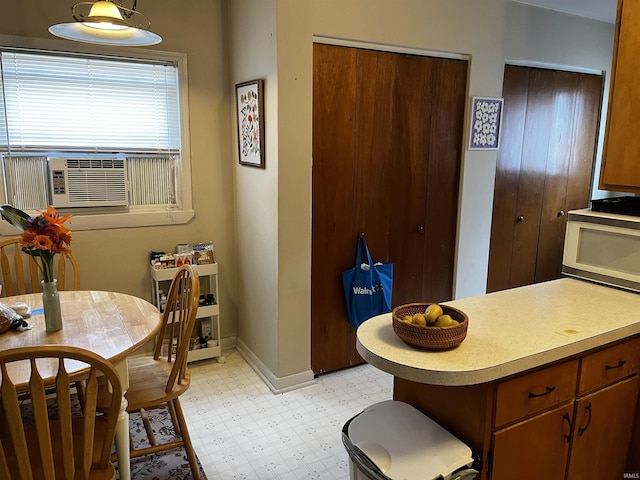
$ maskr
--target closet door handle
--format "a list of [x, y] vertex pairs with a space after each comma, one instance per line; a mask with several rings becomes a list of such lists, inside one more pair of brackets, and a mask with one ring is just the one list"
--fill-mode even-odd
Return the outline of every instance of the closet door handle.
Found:
[[547, 386], [545, 392], [541, 393], [537, 393], [529, 392], [528, 397], [530, 399], [538, 397], [540, 397], [548, 395], [554, 391], [555, 390], [555, 386], [551, 387]]
[[578, 432], [580, 437], [584, 434], [588, 427], [590, 423], [591, 419], [591, 413], [592, 415], [591, 408], [591, 402], [589, 402], [587, 406], [585, 408], [586, 411], [588, 411], [588, 417], [587, 422], [584, 427], [579, 427]]
[[521, 215], [517, 217], [516, 222], [516, 223], [520, 223], [524, 222], [524, 216]]
[[571, 419], [568, 413], [566, 412], [565, 412], [562, 418], [566, 421], [568, 425], [568, 429], [569, 433], [564, 435], [564, 437], [567, 443], [569, 443], [572, 429], [572, 424]]

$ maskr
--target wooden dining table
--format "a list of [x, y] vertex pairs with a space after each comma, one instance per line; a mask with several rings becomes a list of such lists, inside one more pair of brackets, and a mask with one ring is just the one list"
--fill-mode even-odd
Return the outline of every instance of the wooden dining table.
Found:
[[[157, 308], [146, 300], [126, 294], [103, 291], [59, 291], [63, 321], [63, 328], [56, 332], [46, 332], [41, 293], [21, 295], [0, 298], [0, 302], [10, 306], [19, 302], [27, 304], [31, 309], [31, 316], [26, 320], [34, 325], [32, 329], [23, 331], [10, 331], [0, 334], [0, 350], [28, 346], [55, 344], [80, 347], [97, 353], [112, 363], [118, 371], [122, 385], [123, 397], [117, 423], [115, 444], [120, 480], [130, 480], [129, 416], [126, 410], [127, 404], [124, 394], [129, 386], [127, 358], [144, 344], [152, 340], [160, 329], [162, 317]], [[12, 376], [18, 380], [20, 373], [12, 372]], [[24, 383], [28, 383], [28, 378], [24, 378]], [[70, 374], [82, 372], [69, 371]]]

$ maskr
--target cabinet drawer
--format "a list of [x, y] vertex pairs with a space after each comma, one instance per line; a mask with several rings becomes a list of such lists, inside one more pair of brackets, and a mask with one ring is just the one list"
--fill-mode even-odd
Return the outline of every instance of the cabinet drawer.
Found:
[[620, 379], [630, 375], [636, 372], [640, 369], [640, 337], [605, 349], [585, 356], [581, 360], [579, 388], [578, 396], [613, 383]]
[[517, 420], [542, 411], [574, 398], [578, 374], [578, 360], [572, 360], [561, 364], [515, 378], [498, 385], [496, 400], [495, 427], [497, 428]]

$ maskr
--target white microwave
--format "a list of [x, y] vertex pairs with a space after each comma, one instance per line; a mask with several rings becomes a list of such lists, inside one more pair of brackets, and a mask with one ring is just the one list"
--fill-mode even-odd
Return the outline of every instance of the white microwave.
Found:
[[640, 217], [598, 212], [594, 212], [589, 209], [568, 212], [562, 271], [564, 274], [630, 290], [640, 292]]

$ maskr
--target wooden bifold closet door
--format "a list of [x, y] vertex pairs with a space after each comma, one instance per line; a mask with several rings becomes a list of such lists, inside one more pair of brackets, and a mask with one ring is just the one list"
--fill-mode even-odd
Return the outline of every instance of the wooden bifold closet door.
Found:
[[602, 77], [597, 75], [506, 65], [503, 86], [504, 107], [500, 148], [497, 161], [487, 288], [489, 292], [560, 278], [567, 214], [569, 210], [586, 208], [589, 202], [602, 94]]
[[340, 273], [353, 266], [357, 235], [364, 232], [374, 261], [394, 263], [393, 305], [421, 301], [451, 300], [467, 73], [467, 61], [443, 59], [354, 48], [314, 44], [312, 227], [312, 274], [311, 291], [312, 341], [312, 367], [315, 373], [327, 372], [363, 362], [355, 349], [355, 329], [348, 323]]

